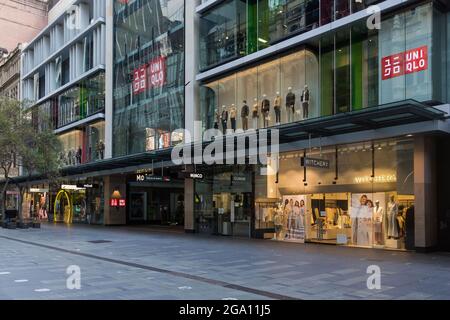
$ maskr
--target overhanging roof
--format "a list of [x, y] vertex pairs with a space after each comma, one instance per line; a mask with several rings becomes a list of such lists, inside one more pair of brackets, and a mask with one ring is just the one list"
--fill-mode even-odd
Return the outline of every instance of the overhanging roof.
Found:
[[280, 143], [297, 140], [303, 140], [312, 137], [322, 137], [382, 128], [419, 122], [444, 119], [447, 115], [445, 112], [418, 102], [414, 100], [404, 100], [404, 101], [386, 104], [360, 110], [337, 114], [335, 115], [305, 120], [300, 122], [283, 125], [278, 128], [280, 132]]
[[[267, 129], [278, 129], [280, 144], [317, 137], [323, 137], [376, 129], [427, 121], [443, 120], [447, 117], [447, 113], [430, 106], [420, 103], [414, 100], [407, 100], [399, 102], [392, 103], [350, 112], [324, 117], [320, 117], [283, 125], [273, 128]], [[110, 174], [112, 170], [119, 171], [124, 173], [129, 172], [131, 168], [141, 166], [153, 164], [157, 165], [172, 166], [171, 157], [172, 148], [168, 148], [159, 150], [132, 155], [118, 157], [75, 166], [65, 167], [61, 170], [61, 176], [73, 176], [96, 172], [100, 175]], [[13, 180], [17, 183], [22, 183], [26, 181], [26, 177], [18, 177]], [[36, 176], [32, 180], [40, 180], [42, 177]], [[203, 148], [209, 143], [203, 142]]]

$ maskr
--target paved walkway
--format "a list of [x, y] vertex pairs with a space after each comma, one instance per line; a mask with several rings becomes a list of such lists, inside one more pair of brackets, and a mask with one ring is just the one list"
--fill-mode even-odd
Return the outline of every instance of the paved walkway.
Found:
[[[268, 240], [241, 239], [216, 236], [205, 236], [119, 227], [64, 226], [49, 224], [38, 230], [10, 230], [0, 229], [0, 299], [287, 299], [291, 298], [302, 299], [450, 299], [450, 254], [426, 254], [340, 247], [326, 245], [281, 243]], [[66, 286], [66, 268], [72, 265], [80, 266], [81, 273], [81, 290], [69, 290]], [[369, 276], [367, 269], [371, 264], [381, 268], [381, 289], [368, 290], [366, 282]]]

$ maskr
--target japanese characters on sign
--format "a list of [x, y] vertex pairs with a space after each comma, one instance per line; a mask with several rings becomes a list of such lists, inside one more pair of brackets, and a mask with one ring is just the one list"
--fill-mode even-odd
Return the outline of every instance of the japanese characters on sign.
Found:
[[133, 71], [133, 94], [138, 94], [145, 91], [147, 88], [147, 65], [143, 65]]
[[160, 56], [153, 59], [147, 64], [141, 66], [133, 71], [133, 94], [136, 95], [146, 91], [147, 89], [161, 87], [165, 85], [166, 79], [166, 57]]
[[381, 64], [382, 68], [382, 80], [386, 80], [392, 78], [425, 70], [428, 68], [428, 50], [427, 46], [423, 46], [418, 48], [412, 49], [407, 51], [382, 58]]

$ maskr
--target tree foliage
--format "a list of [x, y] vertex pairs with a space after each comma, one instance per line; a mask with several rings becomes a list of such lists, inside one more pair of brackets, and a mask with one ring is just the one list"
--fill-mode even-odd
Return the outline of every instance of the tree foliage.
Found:
[[20, 102], [11, 99], [0, 97], [0, 175], [4, 177], [0, 179], [1, 192], [0, 199], [0, 207], [4, 217], [4, 199], [5, 193], [12, 178], [12, 170], [15, 163], [21, 170], [21, 174], [26, 177], [26, 183], [20, 186], [21, 195], [27, 190], [31, 181], [34, 176], [39, 176], [43, 179], [47, 179], [52, 180], [58, 178], [60, 165], [59, 157], [61, 146], [59, 139], [54, 133], [51, 124], [51, 120], [45, 114], [41, 114], [37, 111], [28, 110], [24, 110]]

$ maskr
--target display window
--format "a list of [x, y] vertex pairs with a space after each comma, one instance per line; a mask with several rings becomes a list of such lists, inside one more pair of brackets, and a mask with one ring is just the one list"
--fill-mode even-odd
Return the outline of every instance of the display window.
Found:
[[[261, 237], [284, 241], [313, 242], [363, 247], [398, 249], [413, 249], [414, 237], [414, 197], [413, 142], [406, 140], [390, 140], [339, 146], [331, 148], [316, 149], [297, 152], [284, 153], [280, 155], [280, 169], [277, 177], [255, 177], [255, 231], [261, 233]], [[305, 157], [321, 160], [327, 166], [317, 167], [303, 167], [301, 159]]]
[[[355, 111], [410, 99], [425, 103], [431, 101], [445, 101], [445, 96], [442, 91], [443, 79], [436, 61], [442, 58], [440, 52], [432, 49], [442, 47], [441, 37], [432, 37], [433, 26], [443, 27], [442, 14], [429, 3], [407, 11], [383, 18], [381, 30], [369, 30], [365, 22], [357, 22], [347, 28], [335, 33], [328, 33], [320, 38], [311, 40], [302, 47], [254, 66], [201, 85], [200, 92], [200, 115], [204, 130], [215, 128], [227, 132], [234, 132], [238, 129], [256, 129]], [[345, 16], [349, 6], [343, 4], [338, 6]]]
[[216, 128], [225, 133], [234, 132], [238, 130], [259, 129], [319, 116], [318, 67], [318, 60], [313, 52], [306, 48], [295, 53], [250, 69], [244, 70], [222, 79], [204, 84], [200, 89], [203, 130]]

